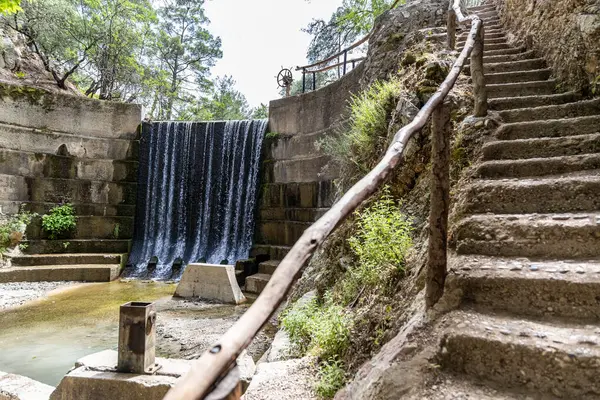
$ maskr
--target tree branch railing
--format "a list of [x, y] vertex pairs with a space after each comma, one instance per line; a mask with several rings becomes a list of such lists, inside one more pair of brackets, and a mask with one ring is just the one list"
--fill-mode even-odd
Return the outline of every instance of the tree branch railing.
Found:
[[[427, 306], [431, 307], [442, 296], [446, 272], [446, 252], [449, 185], [448, 168], [449, 159], [447, 155], [449, 139], [448, 108], [444, 106], [444, 101], [456, 82], [468, 58], [471, 57], [470, 64], [475, 100], [475, 115], [483, 116], [487, 115], [487, 98], [483, 73], [483, 23], [478, 16], [465, 17], [460, 9], [460, 0], [452, 0], [450, 11], [462, 25], [472, 22], [465, 45], [447, 76], [438, 89], [421, 109], [412, 122], [400, 129], [383, 157], [375, 167], [352, 187], [326, 213], [307, 229], [280, 263], [263, 291], [252, 305], [218, 342], [202, 355], [193, 365], [188, 373], [167, 394], [163, 400], [234, 399], [240, 397], [235, 394], [214, 396], [222, 387], [223, 383], [231, 380], [230, 371], [235, 371], [236, 360], [282, 303], [302, 269], [309, 261], [317, 249], [337, 227], [382, 186], [388, 176], [401, 164], [404, 150], [411, 137], [422, 129], [433, 116], [432, 135], [434, 166], [432, 186], [442, 183], [441, 188], [432, 192], [430, 223], [430, 233], [436, 232], [430, 237], [426, 292]], [[455, 31], [449, 26], [448, 35], [455, 36]]]

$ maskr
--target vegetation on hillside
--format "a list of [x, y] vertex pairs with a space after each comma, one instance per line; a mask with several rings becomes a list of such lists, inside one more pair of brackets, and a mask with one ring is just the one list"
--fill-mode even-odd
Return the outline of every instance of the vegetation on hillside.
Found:
[[[381, 191], [376, 201], [354, 214], [353, 234], [345, 241], [351, 250], [352, 258], [343, 274], [322, 296], [303, 302], [298, 302], [282, 315], [282, 325], [288, 333], [297, 353], [317, 356], [319, 360], [319, 375], [315, 390], [322, 397], [331, 398], [346, 381], [348, 376], [344, 361], [350, 348], [352, 331], [358, 328], [359, 321], [353, 309], [361, 296], [374, 296], [391, 297], [393, 288], [404, 273], [405, 258], [412, 245], [412, 231], [411, 222], [400, 210], [400, 204], [393, 199], [387, 187]], [[376, 333], [372, 340], [379, 341]]]

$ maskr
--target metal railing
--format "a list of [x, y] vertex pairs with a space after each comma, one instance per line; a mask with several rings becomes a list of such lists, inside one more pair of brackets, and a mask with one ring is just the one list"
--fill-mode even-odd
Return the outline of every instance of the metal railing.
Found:
[[404, 151], [410, 138], [424, 127], [432, 117], [432, 146], [433, 172], [430, 215], [426, 294], [426, 306], [430, 307], [437, 302], [443, 293], [446, 274], [447, 221], [449, 202], [449, 136], [450, 124], [449, 109], [444, 103], [469, 57], [475, 100], [475, 116], [487, 115], [487, 95], [483, 73], [483, 45], [484, 33], [482, 20], [476, 15], [465, 17], [460, 8], [460, 0], [452, 0], [449, 8], [448, 23], [448, 44], [454, 47], [457, 22], [464, 25], [471, 24], [464, 47], [444, 81], [411, 122], [398, 131], [382, 159], [371, 171], [346, 192], [342, 198], [332, 206], [330, 210], [308, 228], [280, 263], [264, 290], [252, 305], [230, 329], [222, 336], [220, 340], [196, 361], [187, 375], [180, 380], [165, 396], [164, 400], [239, 399], [239, 373], [236, 367], [236, 360], [282, 303], [303, 267], [307, 264], [316, 250], [332, 232], [383, 184], [385, 180], [401, 163]]

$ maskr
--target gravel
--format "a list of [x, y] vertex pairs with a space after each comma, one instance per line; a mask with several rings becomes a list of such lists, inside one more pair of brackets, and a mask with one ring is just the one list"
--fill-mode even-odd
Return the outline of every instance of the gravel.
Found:
[[0, 310], [19, 306], [29, 301], [47, 297], [48, 293], [56, 289], [70, 286], [78, 282], [63, 282], [26, 282], [4, 283], [0, 283]]

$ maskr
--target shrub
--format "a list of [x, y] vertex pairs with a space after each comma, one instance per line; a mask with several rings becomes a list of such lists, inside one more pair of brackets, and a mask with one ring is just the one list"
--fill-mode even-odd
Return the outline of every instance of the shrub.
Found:
[[347, 304], [352, 301], [362, 287], [374, 287], [388, 282], [393, 273], [404, 273], [405, 257], [408, 250], [412, 245], [411, 233], [412, 229], [410, 220], [401, 212], [400, 207], [391, 196], [387, 186], [383, 191], [381, 198], [363, 210], [355, 212], [357, 232], [348, 239], [348, 243], [357, 260], [354, 266], [348, 270], [341, 283], [343, 303]]
[[318, 380], [315, 386], [315, 390], [320, 397], [327, 398], [333, 398], [338, 390], [346, 383], [346, 375], [343, 363], [338, 360], [329, 360], [321, 363], [319, 367]]
[[49, 238], [53, 240], [73, 230], [76, 226], [76, 218], [72, 204], [65, 204], [63, 205], [52, 208], [49, 213], [42, 216], [42, 228], [49, 234]]
[[327, 295], [326, 301], [320, 306], [315, 298], [303, 304], [297, 303], [282, 315], [282, 325], [289, 335], [292, 343], [300, 353], [310, 352], [323, 359], [329, 359], [343, 354], [348, 348], [350, 341], [350, 331], [352, 324], [352, 318], [342, 307], [333, 303]]
[[344, 180], [340, 182], [343, 189], [367, 173], [375, 164], [388, 144], [388, 126], [390, 115], [401, 92], [401, 86], [397, 77], [385, 82], [378, 81], [361, 93], [353, 97], [350, 102], [350, 120], [347, 129], [335, 135], [328, 135], [317, 142], [317, 146], [333, 159], [335, 163], [339, 165], [342, 171], [341, 175]]

